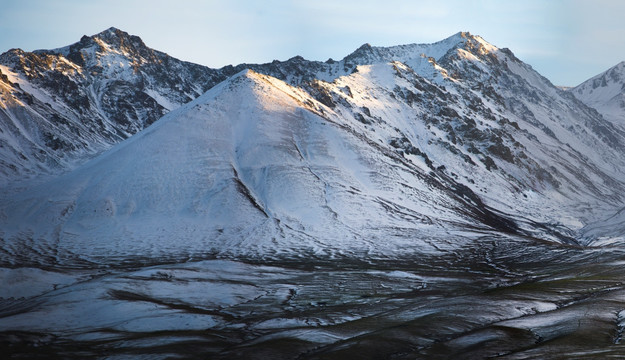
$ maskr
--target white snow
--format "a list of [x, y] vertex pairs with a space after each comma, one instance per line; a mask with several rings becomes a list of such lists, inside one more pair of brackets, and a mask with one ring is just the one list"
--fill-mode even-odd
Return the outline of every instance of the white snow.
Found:
[[625, 128], [625, 61], [624, 61], [602, 73], [569, 90], [576, 97], [587, 105], [595, 109], [600, 113], [608, 120], [613, 122], [623, 128]]
[[[388, 186], [404, 177], [396, 177], [405, 170], [386, 160], [356, 136], [340, 130], [334, 123], [339, 117], [301, 91], [269, 77], [246, 71], [217, 86], [196, 100], [170, 113], [146, 130], [69, 174], [22, 194], [3, 204], [2, 209], [8, 216], [2, 221], [6, 234], [4, 245], [17, 251], [13, 238], [32, 231], [39, 240], [35, 247], [45, 247], [48, 240], [60, 236], [59, 251], [79, 254], [94, 260], [101, 256], [129, 256], [143, 253], [180, 255], [213, 250], [223, 252], [268, 254], [309, 248], [315, 253], [333, 252], [337, 249], [360, 252], [381, 251], [393, 244], [372, 242], [376, 232], [394, 226], [432, 231], [432, 225], [412, 220], [432, 216], [457, 220], [452, 210], [414, 198], [402, 200], [395, 193], [398, 186]], [[388, 212], [382, 204], [404, 207], [411, 213], [409, 222]], [[414, 189], [425, 187], [418, 179], [407, 177], [404, 181], [409, 181]], [[329, 119], [314, 115], [323, 108]], [[441, 198], [442, 194], [431, 193], [431, 199]]]
[[[25, 248], [45, 253], [50, 246], [56, 249], [56, 261], [64, 262], [74, 252], [96, 262], [107, 257], [122, 258], [143, 253], [152, 256], [192, 257], [205, 252], [267, 256], [308, 252], [319, 255], [393, 253], [404, 251], [436, 251], [428, 240], [451, 233], [471, 237], [463, 228], [476, 221], [456, 209], [463, 206], [426, 180], [433, 168], [445, 168], [436, 177], [449, 177], [473, 190], [489, 206], [515, 217], [521, 227], [539, 237], [550, 235], [532, 228], [532, 220], [573, 232], [615, 210], [601, 195], [614, 192], [608, 180], [622, 177], [623, 157], [602, 145], [586, 121], [556, 88], [525, 64], [520, 63], [482, 39], [461, 32], [439, 43], [369, 49], [370, 64], [356, 66], [356, 72], [330, 71], [332, 82], [317, 81], [337, 101], [335, 109], [324, 106], [303, 90], [266, 75], [246, 70], [226, 80], [195, 100], [170, 112], [152, 126], [70, 173], [16, 195], [7, 195], [0, 207], [8, 262], [26, 255], [21, 245], [31, 238], [39, 239]], [[425, 122], [439, 110], [433, 94], [444, 94], [445, 106], [462, 117], [474, 119], [476, 131], [506, 130], [517, 143], [512, 151], [530, 156], [526, 162], [508, 162], [495, 157], [497, 170], [489, 170], [482, 164], [483, 156], [470, 151], [462, 142], [451, 144], [446, 127]], [[438, 62], [447, 54], [454, 59], [445, 66], [470, 66], [483, 78], [493, 77], [491, 66], [479, 56], [492, 53], [524, 82], [517, 85], [551, 101], [538, 102], [519, 97], [526, 114], [509, 111], [473, 87], [470, 79], [453, 78]], [[104, 65], [109, 78], [132, 79], [133, 64], [126, 54], [97, 39], [103, 50], [89, 56]], [[389, 144], [401, 138], [428, 156], [403, 153]], [[156, 88], [147, 93], [169, 110], [179, 106]], [[492, 117], [472, 111], [467, 100], [475, 96]], [[537, 168], [550, 173], [559, 182], [557, 186], [537, 177]], [[503, 129], [502, 118], [518, 124], [519, 130]], [[506, 86], [495, 88], [502, 96], [515, 97]], [[45, 93], [29, 88], [41, 101], [47, 100]], [[547, 135], [541, 124], [553, 132], [555, 138]], [[452, 245], [452, 241], [441, 244], [441, 249]], [[414, 99], [409, 101], [400, 97], [409, 95]], [[478, 48], [465, 47], [469, 41]], [[95, 100], [97, 89], [91, 88]], [[334, 65], [345, 66], [345, 60]]]

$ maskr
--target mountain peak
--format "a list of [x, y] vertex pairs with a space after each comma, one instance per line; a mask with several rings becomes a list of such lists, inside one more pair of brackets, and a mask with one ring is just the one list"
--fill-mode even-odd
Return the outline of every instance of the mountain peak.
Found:
[[459, 40], [466, 39], [473, 37], [473, 35], [469, 32], [465, 31], [461, 31], [456, 33], [444, 40], [443, 41], [451, 39]]
[[114, 27], [112, 27], [95, 35], [91, 36], [92, 39], [99, 39], [103, 41], [109, 45], [115, 48], [122, 50], [129, 50], [133, 49], [135, 50], [148, 48], [147, 47], [139, 36], [137, 36], [128, 34], [127, 32], [121, 30]]
[[466, 50], [473, 50], [478, 49], [482, 53], [488, 53], [497, 52], [498, 48], [487, 41], [479, 35], [474, 35], [469, 32], [462, 31], [455, 34], [444, 40], [438, 43], [447, 43], [451, 45], [450, 48], [462, 48]]
[[102, 32], [102, 33], [107, 32], [111, 33], [115, 33], [119, 31], [123, 32], [122, 30], [113, 26], [109, 28]]
[[[576, 87], [575, 91], [580, 94], [584, 92], [588, 92], [592, 93], [594, 89], [600, 88], [604, 88], [609, 87], [610, 82], [619, 86], [625, 86], [625, 61], [622, 61], [603, 72], [595, 76], [581, 84]], [[618, 91], [623, 90], [619, 88]]]
[[611, 122], [620, 126], [625, 126], [625, 118], [624, 114], [625, 108], [625, 60], [616, 65], [580, 84], [571, 90], [572, 94], [585, 104], [595, 109]]
[[226, 82], [232, 82], [239, 78], [252, 79], [252, 80], [260, 78], [260, 74], [251, 69], [248, 68], [241, 71], [233, 75], [226, 80]]
[[350, 54], [346, 56], [343, 60], [348, 63], [351, 62], [359, 62], [360, 59], [366, 59], [371, 60], [375, 57], [377, 57], [375, 53], [378, 48], [372, 47], [369, 43], [365, 43], [358, 48]]
[[370, 43], [366, 43], [362, 45], [355, 51], [358, 51], [363, 52], [372, 50], [373, 47], [372, 46]]
[[[245, 69], [231, 76], [221, 83], [217, 85], [201, 96], [192, 102], [203, 103], [226, 92], [233, 92], [238, 93], [241, 91], [248, 93], [254, 93], [258, 99], [270, 97], [275, 98], [282, 98], [286, 93], [286, 99], [297, 99], [302, 97], [301, 91], [274, 77], [257, 72], [251, 69]], [[290, 101], [280, 101], [284, 105]], [[241, 98], [238, 94], [236, 97]]]
[[461, 31], [443, 40], [434, 43], [426, 44], [416, 44], [402, 45], [387, 47], [376, 47], [372, 46], [368, 43], [364, 44], [343, 59], [345, 63], [353, 65], [364, 64], [379, 62], [400, 61], [405, 62], [419, 57], [423, 54], [433, 58], [437, 61], [444, 56], [450, 51], [454, 50], [462, 49], [479, 54], [485, 54], [498, 51], [499, 49], [486, 41], [480, 36], [474, 35], [469, 32]]
[[79, 65], [84, 65], [87, 54], [81, 54], [84, 49], [95, 47], [97, 52], [106, 52], [112, 49], [116, 52], [124, 53], [128, 56], [138, 58], [149, 59], [154, 60], [154, 50], [147, 47], [140, 37], [128, 34], [128, 33], [115, 27], [111, 27], [92, 36], [83, 35], [79, 41], [71, 45], [60, 48], [49, 50], [38, 50], [35, 52], [48, 53], [55, 53], [62, 54]]
[[625, 61], [621, 61], [610, 69], [613, 72], [618, 72], [625, 73]]
[[130, 35], [126, 32], [115, 27], [111, 27], [94, 35], [91, 37], [95, 37], [103, 39], [124, 38], [130, 37]]
[[112, 51], [114, 53], [120, 53], [129, 58], [137, 60], [140, 62], [149, 61], [157, 61], [155, 51], [147, 46], [140, 37], [130, 34], [115, 27], [111, 27], [92, 36], [84, 35], [78, 42], [63, 48], [53, 50], [53, 52], [61, 53], [79, 65], [84, 65], [87, 57], [89, 57], [89, 53], [83, 53], [84, 49], [95, 47], [97, 53], [107, 53]]

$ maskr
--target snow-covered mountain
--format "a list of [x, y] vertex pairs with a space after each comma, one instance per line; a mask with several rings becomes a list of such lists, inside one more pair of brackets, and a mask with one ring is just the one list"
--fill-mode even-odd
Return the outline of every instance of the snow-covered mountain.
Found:
[[[543, 207], [558, 204], [552, 209], [563, 215], [568, 205], [595, 207], [594, 201], [620, 203], [623, 175], [620, 168], [624, 134], [592, 110], [580, 104], [569, 94], [556, 88], [507, 50], [501, 50], [470, 34], [460, 33], [440, 43], [432, 51], [439, 54], [438, 58], [423, 56], [419, 51], [427, 46], [412, 45], [418, 52], [396, 51], [396, 55], [388, 55], [389, 49], [371, 49], [375, 55], [364, 56], [369, 59], [381, 59], [372, 65], [359, 67], [357, 73], [336, 79], [333, 83], [319, 83], [318, 98], [331, 94], [336, 107], [349, 109], [363, 131], [373, 128], [372, 135], [406, 153], [425, 154], [432, 169], [443, 167], [461, 182], [479, 192], [481, 196], [516, 212], [523, 208], [527, 198], [546, 196], [550, 201], [539, 201], [540, 207], [527, 209], [527, 216], [552, 212]], [[488, 178], [487, 185], [480, 189], [478, 184]], [[576, 218], [580, 212], [578, 208], [572, 210]], [[558, 222], [567, 223], [564, 216]]]
[[3, 150], [0, 154], [0, 185], [47, 173], [57, 173], [97, 154], [149, 125], [171, 110], [195, 98], [226, 77], [220, 71], [178, 60], [146, 46], [141, 39], [113, 27], [93, 36], [84, 36], [79, 42], [63, 48], [30, 52], [14, 49], [0, 55], [0, 144]]
[[[131, 70], [126, 66], [105, 67], [106, 84], [124, 82], [123, 89], [153, 95], [171, 108], [191, 97], [220, 76], [247, 66], [257, 71], [240, 71], [193, 101], [167, 114], [152, 126], [74, 170], [19, 193], [5, 195], [0, 208], [2, 263], [93, 261], [155, 256], [175, 258], [219, 254], [271, 257], [287, 254], [365, 254], [389, 257], [391, 253], [457, 246], [480, 233], [498, 233], [572, 244], [593, 242], [593, 237], [581, 237], [582, 227], [612, 215], [622, 207], [625, 184], [624, 133], [597, 113], [553, 85], [506, 49], [498, 48], [469, 33], [459, 33], [438, 43], [381, 48], [364, 45], [341, 61], [311, 62], [298, 58], [262, 65], [229, 67], [219, 70], [197, 69], [204, 77], [191, 83], [192, 75], [166, 87], [160, 70]], [[59, 59], [76, 58], [77, 54], [90, 54], [88, 43], [108, 51], [91, 58], [136, 59], [135, 67], [148, 69], [168, 61], [180, 67], [191, 66], [138, 46], [142, 42], [132, 36], [133, 48], [123, 40], [113, 48], [116, 39], [124, 39], [117, 30], [110, 30], [73, 46], [53, 51]], [[109, 92], [92, 102], [103, 108]], [[85, 70], [78, 67], [69, 76], [81, 77]], [[103, 128], [122, 132], [109, 121]], [[139, 75], [142, 80], [137, 88], [131, 86]], [[114, 140], [93, 129], [92, 134]], [[137, 123], [147, 125], [149, 116]]]
[[14, 49], [0, 55], [0, 140], [3, 150], [0, 154], [0, 184], [6, 185], [45, 174], [57, 174], [72, 168], [146, 127], [168, 112], [192, 100], [227, 77], [249, 68], [298, 85], [316, 79], [330, 80], [340, 75], [348, 74], [354, 67], [353, 55], [340, 62], [315, 62], [296, 57], [283, 62], [275, 61], [268, 64], [244, 64], [215, 69], [178, 60], [146, 46], [141, 39], [115, 28], [111, 28], [92, 36], [83, 36], [79, 42], [63, 48], [30, 52]]
[[576, 97], [587, 105], [595, 109], [607, 119], [622, 128], [625, 128], [625, 61], [569, 90], [576, 96]]
[[[24, 264], [46, 249], [55, 248], [55, 261], [68, 262], [79, 253], [82, 260], [97, 262], [100, 257], [126, 258], [149, 253], [158, 257], [196, 257], [213, 252], [240, 255], [272, 256], [296, 251], [302, 254], [359, 254], [373, 256], [387, 256], [399, 250], [396, 241], [402, 243], [401, 251], [428, 246], [445, 247], [443, 243], [428, 245], [428, 241], [440, 234], [454, 238], [454, 232], [476, 231], [517, 232], [516, 225], [486, 208], [475, 194], [442, 173], [430, 173], [430, 168], [416, 166], [400, 153], [353, 127], [339, 114], [315, 100], [307, 94], [274, 78], [246, 70], [217, 86], [194, 101], [170, 113], [149, 128], [72, 172], [32, 189], [3, 205], [6, 261]], [[26, 253], [20, 244], [24, 237], [37, 240], [37, 244]]]

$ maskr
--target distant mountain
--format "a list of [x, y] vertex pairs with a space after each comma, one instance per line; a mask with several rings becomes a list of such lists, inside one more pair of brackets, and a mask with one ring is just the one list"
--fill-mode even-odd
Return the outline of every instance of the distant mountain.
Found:
[[600, 113], [608, 120], [625, 129], [625, 61], [569, 90], [576, 96], [576, 97], [587, 105], [595, 109]]
[[[625, 132], [568, 93], [557, 88], [506, 49], [498, 48], [470, 33], [459, 33], [438, 43], [384, 48], [364, 45], [340, 61], [312, 62], [298, 57], [262, 65], [242, 65], [213, 70], [174, 60], [142, 46], [139, 39], [112, 29], [76, 45], [52, 51], [51, 62], [66, 70], [48, 70], [43, 78], [61, 77], [59, 89], [95, 89], [97, 83], [103, 91], [89, 93], [85, 106], [69, 104], [75, 97], [50, 96], [50, 107], [34, 96], [32, 105], [19, 99], [22, 89], [49, 88], [39, 76], [24, 82], [31, 66], [22, 66], [22, 72], [8, 71], [9, 87], [13, 102], [3, 108], [30, 114], [35, 109], [64, 109], [80, 127], [63, 141], [79, 139], [86, 150], [109, 145], [152, 123], [152, 118], [193, 97], [223, 76], [226, 80], [194, 100], [170, 112], [148, 128], [73, 170], [20, 192], [8, 193], [0, 200], [1, 259], [2, 264], [119, 260], [144, 256], [195, 257], [210, 254], [275, 257], [309, 254], [390, 256], [394, 254], [462, 246], [464, 240], [487, 234], [525, 237], [574, 245], [594, 242], [589, 225], [611, 216], [622, 207], [625, 190]], [[17, 126], [16, 134], [40, 134], [45, 117], [37, 115], [40, 122]], [[97, 127], [79, 114], [96, 114], [102, 125]], [[178, 66], [177, 81], [168, 82], [169, 68]], [[152, 100], [123, 102], [145, 93]], [[15, 164], [37, 162], [25, 156]], [[36, 146], [49, 146], [44, 141], [31, 138]], [[14, 59], [42, 56], [42, 51]], [[6, 117], [17, 124], [21, 116]]]

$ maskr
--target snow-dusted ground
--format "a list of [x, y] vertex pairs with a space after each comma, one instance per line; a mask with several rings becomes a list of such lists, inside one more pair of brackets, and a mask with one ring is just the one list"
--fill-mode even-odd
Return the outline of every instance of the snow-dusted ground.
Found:
[[[246, 359], [343, 357], [355, 354], [369, 354], [364, 358], [465, 357], [481, 358], [504, 354], [512, 358], [595, 357], [623, 355], [622, 341], [624, 295], [622, 265], [625, 260], [622, 248], [576, 249], [545, 245], [523, 239], [486, 237], [465, 245], [462, 249], [441, 254], [399, 257], [378, 260], [353, 258], [252, 262], [219, 259], [162, 264], [154, 257], [148, 265], [129, 264], [95, 269], [59, 269], [48, 271], [24, 268], [6, 269], [0, 275], [4, 283], [12, 284], [11, 291], [3, 286], [0, 316], [0, 346], [4, 354], [34, 355], [45, 352], [49, 356], [74, 357], [208, 357], [217, 359], [242, 358]], [[53, 288], [41, 284], [42, 279], [52, 282]]]

